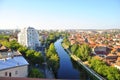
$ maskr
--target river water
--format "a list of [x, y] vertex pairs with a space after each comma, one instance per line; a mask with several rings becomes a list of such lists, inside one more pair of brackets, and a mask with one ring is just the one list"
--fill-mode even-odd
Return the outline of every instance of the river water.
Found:
[[86, 71], [82, 69], [83, 68], [78, 65], [77, 64], [77, 63], [72, 60], [71, 59], [70, 57], [64, 49], [61, 44], [61, 43], [63, 39], [58, 39], [54, 44], [57, 52], [60, 59], [60, 64], [57, 74], [56, 78], [57, 77], [59, 79], [75, 79], [86, 80], [90, 80], [90, 78]]

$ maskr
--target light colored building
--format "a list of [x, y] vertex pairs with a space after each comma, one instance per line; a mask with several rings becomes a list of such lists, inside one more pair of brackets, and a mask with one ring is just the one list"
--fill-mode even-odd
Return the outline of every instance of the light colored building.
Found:
[[31, 49], [36, 49], [36, 47], [40, 47], [41, 44], [39, 40], [39, 36], [37, 31], [33, 28], [32, 27], [29, 27], [22, 29], [20, 33], [18, 35], [18, 42], [23, 45]]
[[0, 60], [0, 77], [27, 77], [28, 75], [28, 67], [29, 63], [25, 60], [23, 56], [17, 52], [12, 52], [9, 51], [5, 52], [0, 52], [0, 57], [1, 55]]
[[120, 65], [116, 64], [114, 64], [114, 68], [115, 67], [120, 70]]

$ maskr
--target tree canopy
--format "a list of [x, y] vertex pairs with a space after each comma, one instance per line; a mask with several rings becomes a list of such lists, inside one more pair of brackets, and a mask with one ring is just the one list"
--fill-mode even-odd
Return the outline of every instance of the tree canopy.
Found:
[[89, 60], [90, 67], [93, 69], [98, 73], [104, 77], [108, 78], [106, 79], [109, 80], [120, 80], [120, 73], [118, 69], [114, 67], [108, 66], [105, 64], [106, 63], [100, 60], [96, 59], [93, 57], [93, 58]]
[[54, 45], [55, 44], [51, 43], [46, 53], [47, 58], [47, 62], [50, 67], [51, 67], [54, 72], [55, 74], [56, 72], [59, 67], [59, 58]]
[[71, 52], [77, 56], [82, 60], [84, 61], [88, 59], [90, 55], [91, 51], [91, 48], [86, 44], [82, 44], [84, 45], [79, 46], [76, 44], [75, 44], [71, 46]]
[[9, 42], [5, 40], [1, 42], [2, 44], [3, 45], [13, 50], [16, 50], [22, 46], [15, 40], [13, 40]]
[[30, 72], [28, 76], [28, 77], [35, 78], [44, 78], [44, 76], [37, 68], [33, 68]]
[[63, 43], [69, 48], [70, 48], [70, 44], [71, 45], [67, 37], [66, 36], [63, 40]]

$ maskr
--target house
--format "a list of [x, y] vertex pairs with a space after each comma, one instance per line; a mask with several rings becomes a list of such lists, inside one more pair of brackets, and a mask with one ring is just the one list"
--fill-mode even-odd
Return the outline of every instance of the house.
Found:
[[1, 45], [0, 48], [0, 52], [8, 51], [8, 48], [4, 46]]
[[115, 67], [120, 70], [120, 53], [117, 53], [117, 55], [118, 57], [114, 66]]
[[102, 56], [106, 56], [107, 54], [107, 47], [105, 46], [95, 46], [97, 47], [93, 48], [94, 53], [97, 55]]
[[117, 55], [111, 53], [107, 55], [106, 58], [106, 62], [110, 65], [116, 62], [116, 61], [118, 57]]
[[120, 70], [120, 57], [118, 57], [116, 61], [116, 64], [113, 66]]
[[28, 66], [29, 64], [19, 52], [15, 51], [0, 51], [0, 77], [27, 77], [28, 73]]

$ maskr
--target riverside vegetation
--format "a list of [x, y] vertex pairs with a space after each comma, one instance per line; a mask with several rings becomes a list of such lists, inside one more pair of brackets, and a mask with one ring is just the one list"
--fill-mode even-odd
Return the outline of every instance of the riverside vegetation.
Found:
[[59, 58], [55, 48], [54, 43], [57, 39], [59, 39], [61, 35], [60, 34], [62, 33], [56, 32], [49, 32], [49, 34], [45, 42], [46, 44], [46, 51], [45, 49], [46, 57], [46, 61], [48, 65], [48, 68], [53, 71], [53, 72], [56, 78], [56, 74], [59, 68]]
[[55, 44], [51, 43], [47, 51], [46, 52], [47, 61], [49, 68], [51, 68], [54, 73], [55, 74], [56, 74], [59, 67], [59, 58], [54, 45]]
[[91, 55], [91, 49], [87, 44], [79, 45], [76, 44], [70, 45], [70, 43], [67, 37], [65, 39], [64, 37], [63, 44], [67, 46], [65, 47], [68, 48], [72, 53], [73, 54], [80, 58], [82, 61], [88, 61], [88, 66], [98, 73], [99, 74], [104, 77], [108, 80], [120, 80], [120, 73], [118, 69], [114, 67], [106, 65], [106, 63], [101, 60], [95, 58], [89, 55]]

